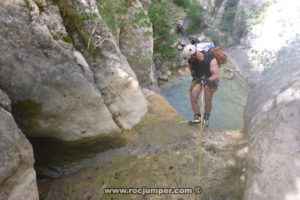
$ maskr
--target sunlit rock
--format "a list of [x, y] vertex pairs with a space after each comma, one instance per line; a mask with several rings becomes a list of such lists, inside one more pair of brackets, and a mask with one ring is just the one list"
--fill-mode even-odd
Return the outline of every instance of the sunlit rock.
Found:
[[244, 117], [249, 144], [249, 152], [247, 156], [246, 167], [246, 184], [245, 199], [250, 200], [254, 199], [261, 200], [266, 199], [279, 200], [296, 199], [299, 195], [299, 184], [300, 170], [299, 166], [300, 160], [299, 156], [300, 138], [300, 128], [299, 124], [300, 118], [300, 80], [299, 59], [300, 55], [298, 46], [299, 42], [294, 41], [287, 51], [293, 52], [293, 58], [290, 57], [291, 53], [283, 54], [271, 68], [272, 69], [265, 72], [265, 78], [260, 82], [256, 86], [249, 95]]

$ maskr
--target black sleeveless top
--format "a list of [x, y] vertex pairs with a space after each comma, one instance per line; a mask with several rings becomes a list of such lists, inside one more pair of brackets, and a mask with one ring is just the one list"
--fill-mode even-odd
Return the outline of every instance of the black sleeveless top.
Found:
[[200, 77], [205, 76], [207, 78], [211, 76], [213, 74], [210, 71], [210, 65], [211, 61], [215, 58], [212, 52], [210, 51], [201, 51], [204, 55], [204, 61], [201, 61], [203, 62], [197, 60], [193, 62], [192, 61], [188, 61], [189, 65], [190, 63], [192, 67], [192, 69], [195, 73], [195, 74], [198, 78], [202, 78]]

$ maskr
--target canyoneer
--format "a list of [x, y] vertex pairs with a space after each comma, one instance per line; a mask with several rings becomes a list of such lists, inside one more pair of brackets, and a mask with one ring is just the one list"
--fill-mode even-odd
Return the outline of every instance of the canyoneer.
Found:
[[[198, 44], [189, 44], [184, 47], [182, 54], [183, 58], [188, 61], [188, 66], [190, 70], [192, 78], [192, 81], [190, 89], [190, 99], [194, 115], [194, 119], [188, 122], [192, 125], [202, 125], [208, 127], [209, 123], [209, 119], [212, 108], [212, 98], [215, 91], [216, 91], [219, 84], [219, 65], [223, 64], [227, 62], [227, 55], [222, 51], [217, 48], [214, 49], [206, 50]], [[203, 89], [204, 91], [204, 95], [205, 109], [203, 118], [201, 117], [200, 106], [198, 100], [200, 94]]]

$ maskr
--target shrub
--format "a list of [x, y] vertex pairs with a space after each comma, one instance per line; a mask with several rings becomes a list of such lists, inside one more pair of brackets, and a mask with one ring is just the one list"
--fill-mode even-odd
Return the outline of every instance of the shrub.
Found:
[[173, 23], [173, 18], [171, 13], [165, 3], [158, 0], [153, 0], [152, 3], [151, 7], [149, 11], [149, 15], [151, 22], [153, 25], [154, 48], [154, 62], [157, 64], [164, 60], [166, 60], [171, 59], [175, 57], [177, 53], [176, 49], [172, 47], [176, 40], [177, 39], [174, 33], [172, 33]]
[[205, 11], [201, 5], [195, 0], [173, 0], [174, 3], [182, 7], [187, 9], [187, 19], [189, 23], [187, 30], [187, 31], [189, 34], [193, 34], [201, 32], [203, 29], [207, 28], [207, 26], [205, 23], [205, 19], [204, 15]]
[[237, 10], [238, 1], [236, 0], [228, 0], [225, 6], [224, 12], [223, 15], [221, 27], [221, 31], [228, 33], [232, 33], [232, 31], [234, 27], [234, 23], [235, 17]]
[[175, 4], [184, 8], [188, 8], [189, 4], [190, 4], [190, 0], [173, 0], [173, 1]]
[[193, 34], [201, 32], [204, 29], [208, 27], [205, 22], [204, 11], [205, 13], [205, 11], [201, 5], [197, 2], [193, 0], [194, 1], [190, 1], [187, 12], [187, 18], [189, 22], [189, 25], [187, 31], [189, 34]]

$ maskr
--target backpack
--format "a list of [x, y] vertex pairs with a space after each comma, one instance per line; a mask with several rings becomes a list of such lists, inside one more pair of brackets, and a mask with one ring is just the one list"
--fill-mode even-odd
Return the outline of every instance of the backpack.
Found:
[[220, 48], [218, 47], [216, 47], [209, 50], [214, 54], [214, 55], [217, 61], [219, 68], [222, 67], [220, 66], [226, 64], [228, 60], [228, 56], [227, 55], [224, 51], [220, 50]]
[[197, 50], [202, 51], [211, 51], [215, 57], [217, 61], [219, 68], [223, 65], [227, 63], [228, 59], [228, 58], [227, 54], [218, 47], [215, 47], [214, 43], [213, 42], [209, 42], [203, 43], [197, 38], [193, 38], [191, 42], [191, 44], [195, 45], [197, 49]]

